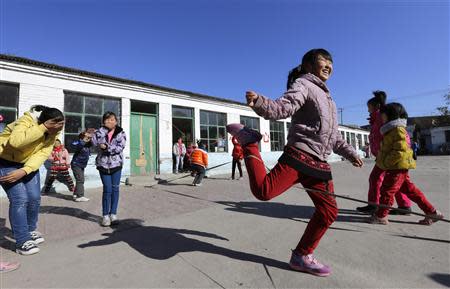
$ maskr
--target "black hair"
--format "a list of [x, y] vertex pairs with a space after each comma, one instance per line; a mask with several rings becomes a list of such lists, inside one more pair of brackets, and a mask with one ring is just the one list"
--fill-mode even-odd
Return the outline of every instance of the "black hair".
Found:
[[201, 149], [206, 150], [206, 148], [205, 144], [201, 141], [197, 141], [197, 147]]
[[78, 138], [80, 139], [84, 139], [89, 132], [88, 131], [84, 131], [80, 133], [79, 132]]
[[408, 115], [406, 109], [399, 103], [390, 103], [380, 108], [380, 113], [385, 114], [387, 117], [388, 121], [391, 121], [397, 119], [407, 119]]
[[321, 56], [327, 60], [333, 62], [333, 60], [331, 54], [326, 50], [322, 48], [317, 48], [319, 49], [313, 49], [309, 51], [304, 55], [302, 59], [301, 66], [300, 75], [309, 73], [310, 72], [305, 70], [307, 65], [312, 66], [316, 63], [319, 56]]
[[372, 106], [381, 108], [381, 107], [385, 106], [386, 102], [387, 95], [386, 94], [384, 91], [376, 90], [378, 91], [374, 91], [373, 94], [374, 96], [370, 99], [368, 100], [367, 105], [372, 105]]
[[112, 116], [114, 117], [116, 121], [118, 121], [117, 117], [115, 113], [110, 111], [108, 111], [104, 113], [102, 119], [103, 124], [106, 120]]
[[39, 124], [41, 124], [49, 120], [53, 120], [58, 122], [64, 120], [64, 115], [59, 109], [45, 106], [41, 105], [37, 105], [33, 107], [34, 111], [41, 112], [37, 120]]
[[290, 70], [290, 71], [288, 75], [287, 84], [287, 90], [289, 90], [292, 85], [295, 81], [295, 80], [301, 76], [301, 65], [300, 65]]

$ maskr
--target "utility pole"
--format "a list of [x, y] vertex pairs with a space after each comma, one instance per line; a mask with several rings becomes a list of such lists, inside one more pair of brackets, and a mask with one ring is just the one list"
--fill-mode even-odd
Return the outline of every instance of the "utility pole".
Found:
[[341, 108], [338, 108], [338, 112], [340, 115], [340, 124], [343, 125], [343, 110], [345, 109]]

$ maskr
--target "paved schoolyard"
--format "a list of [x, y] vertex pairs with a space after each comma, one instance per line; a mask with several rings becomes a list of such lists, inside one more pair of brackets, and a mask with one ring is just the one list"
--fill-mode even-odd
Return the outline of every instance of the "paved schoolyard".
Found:
[[[0, 200], [1, 260], [19, 260], [22, 264], [21, 269], [0, 276], [0, 288], [249, 288], [362, 288], [366, 287], [391, 288], [425, 288], [450, 286], [450, 223], [440, 222], [429, 227], [418, 225], [419, 216], [394, 216], [389, 226], [365, 224], [366, 217], [353, 210], [360, 204], [339, 199], [340, 213], [338, 219], [324, 237], [316, 252], [318, 259], [332, 266], [333, 275], [325, 279], [289, 270], [286, 263], [290, 256], [290, 249], [295, 247], [313, 211], [312, 203], [304, 191], [295, 188], [269, 202], [259, 202], [251, 196], [247, 180], [231, 181], [225, 176], [210, 176], [201, 188], [188, 186], [190, 177], [170, 184], [146, 188], [142, 186], [122, 186], [119, 215], [123, 222], [116, 228], [103, 228], [98, 225], [101, 209], [101, 194], [99, 189], [91, 190], [86, 194], [92, 201], [85, 203], [74, 203], [64, 193], [43, 197], [38, 230], [45, 234], [46, 242], [40, 246], [41, 253], [31, 256], [19, 256], [11, 251], [12, 243], [7, 214], [8, 200]], [[412, 179], [448, 218], [450, 214], [450, 157], [419, 157], [417, 170], [411, 171]], [[336, 193], [362, 199], [367, 198], [367, 179], [374, 161], [369, 161], [363, 169], [357, 169], [345, 162], [333, 164]]]

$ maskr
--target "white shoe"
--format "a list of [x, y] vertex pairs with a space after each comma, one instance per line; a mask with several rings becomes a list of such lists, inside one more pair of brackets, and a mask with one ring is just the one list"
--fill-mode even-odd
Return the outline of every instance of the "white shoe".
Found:
[[90, 199], [83, 196], [84, 197], [79, 197], [74, 199], [75, 202], [86, 202], [90, 200]]
[[26, 241], [21, 247], [17, 248], [16, 247], [16, 252], [22, 255], [30, 255], [38, 253], [40, 250], [37, 246], [34, 241], [30, 240], [28, 241]]
[[111, 225], [110, 215], [109, 217], [109, 215], [104, 215], [106, 216], [103, 216], [101, 223], [101, 225], [106, 227]]
[[196, 186], [202, 186], [202, 184], [201, 183], [197, 183]]
[[30, 231], [31, 239], [36, 245], [37, 245], [44, 242], [45, 240], [40, 232], [36, 231], [32, 231], [31, 233]]
[[110, 218], [111, 225], [117, 225], [119, 222], [117, 215], [113, 214], [112, 215], [111, 213]]

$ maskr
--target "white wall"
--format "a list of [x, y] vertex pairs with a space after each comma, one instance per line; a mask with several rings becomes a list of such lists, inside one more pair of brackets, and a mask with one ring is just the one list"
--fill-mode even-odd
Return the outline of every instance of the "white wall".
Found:
[[431, 138], [432, 152], [435, 153], [439, 153], [439, 150], [442, 144], [446, 143], [445, 134], [446, 131], [450, 131], [450, 126], [446, 126], [448, 127], [438, 127], [430, 129]]

